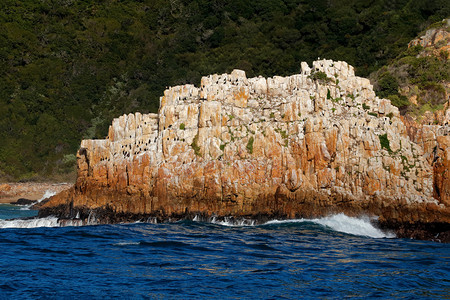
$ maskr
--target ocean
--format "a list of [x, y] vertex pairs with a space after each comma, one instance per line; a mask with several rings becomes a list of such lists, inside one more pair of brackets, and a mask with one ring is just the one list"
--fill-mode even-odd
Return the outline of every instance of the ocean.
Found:
[[11, 205], [0, 205], [0, 283], [0, 299], [175, 299], [340, 299], [345, 297], [366, 298], [383, 298], [438, 299], [450, 297], [450, 244], [395, 238], [392, 234], [383, 232], [373, 227], [368, 218], [350, 218], [342, 214], [314, 220], [272, 221], [262, 225], [253, 225], [249, 222], [243, 223], [185, 221], [159, 224], [145, 223], [59, 227], [56, 218], [36, 220], [4, 220], [14, 217], [28, 217], [36, 215], [35, 211]]

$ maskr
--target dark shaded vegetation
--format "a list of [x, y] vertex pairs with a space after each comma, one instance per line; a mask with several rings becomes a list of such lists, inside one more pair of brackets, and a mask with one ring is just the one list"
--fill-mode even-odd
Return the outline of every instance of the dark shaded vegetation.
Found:
[[379, 135], [379, 138], [382, 150], [383, 148], [385, 149], [390, 153], [392, 153], [392, 151], [390, 147], [390, 143], [386, 133], [382, 135]]
[[[420, 118], [425, 111], [435, 111], [443, 108], [444, 103], [447, 102], [446, 91], [445, 87], [448, 83], [450, 79], [450, 66], [448, 58], [449, 51], [439, 49], [448, 42], [444, 39], [434, 45], [424, 48], [420, 45], [414, 46], [405, 50], [387, 65], [371, 75], [371, 79], [378, 96], [390, 99], [392, 104], [398, 107], [402, 114], [411, 114]], [[428, 29], [435, 28], [439, 28], [449, 31], [450, 29], [447, 22], [438, 22], [431, 25]], [[409, 98], [414, 99], [414, 103], [410, 103]]]
[[[333, 80], [332, 79], [328, 77], [326, 73], [321, 71], [312, 71], [310, 75], [308, 77], [313, 80], [316, 81], [316, 80], [323, 84], [326, 84]], [[327, 100], [328, 99], [332, 98], [329, 95], [330, 91], [328, 90]]]
[[384, 65], [399, 54], [413, 37], [427, 26], [450, 15], [448, 1], [430, 1], [296, 0], [259, 0], [255, 1], [233, 0], [216, 1], [196, 0], [151, 0], [93, 1], [53, 0], [31, 1], [2, 0], [0, 6], [0, 180], [29, 180], [74, 172], [75, 153], [82, 138], [103, 138], [112, 119], [124, 113], [139, 111], [143, 113], [157, 112], [160, 97], [165, 87], [185, 83], [199, 83], [201, 76], [213, 73], [229, 72], [234, 68], [244, 69], [249, 76], [262, 75], [285, 75], [299, 72], [300, 61], [311, 62], [318, 57], [347, 61], [356, 67], [359, 75], [365, 76]]
[[[442, 106], [446, 101], [444, 84], [450, 80], [450, 67], [448, 59], [440, 59], [434, 56], [426, 56], [422, 57], [410, 56], [405, 56], [400, 58], [390, 65], [381, 69], [376, 75], [376, 87], [377, 95], [381, 97], [390, 99], [393, 105], [398, 107], [405, 112], [411, 111], [413, 108], [406, 95], [411, 96], [416, 95], [419, 107], [426, 105], [436, 109]], [[406, 87], [409, 89], [403, 93], [400, 91]]]

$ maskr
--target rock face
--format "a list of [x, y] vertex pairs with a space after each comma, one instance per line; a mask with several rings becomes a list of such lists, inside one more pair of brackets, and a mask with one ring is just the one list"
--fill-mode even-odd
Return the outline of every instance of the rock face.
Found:
[[55, 196], [40, 209], [41, 216], [55, 213], [64, 218], [69, 218], [91, 209], [108, 209], [117, 214], [129, 214], [139, 216], [154, 216], [160, 219], [199, 215], [209, 216], [262, 217], [315, 217], [333, 213], [344, 212], [350, 215], [368, 214], [378, 216], [381, 223], [391, 224], [410, 223], [450, 223], [449, 203], [449, 142], [448, 129], [444, 126], [436, 127], [432, 135], [423, 134], [420, 142], [411, 140], [396, 108], [387, 100], [376, 97], [369, 80], [355, 76], [353, 68], [346, 63], [323, 60], [314, 62], [311, 69], [305, 62], [301, 66], [301, 74], [285, 77], [264, 78], [260, 77], [248, 79], [243, 71], [235, 70], [230, 74], [203, 76], [199, 89], [192, 85], [176, 86], [166, 90], [160, 100], [159, 114], [131, 114], [115, 119], [110, 127], [108, 137], [103, 140], [83, 140], [77, 156], [78, 177], [74, 188]]
[[[443, 104], [440, 108], [435, 107], [430, 110], [424, 112], [418, 116], [414, 116], [414, 114], [410, 114], [403, 116], [408, 120], [404, 120], [408, 130], [416, 131], [424, 125], [450, 125], [450, 83], [447, 76], [443, 76], [439, 82], [434, 82], [437, 88], [440, 92], [433, 91], [412, 83], [407, 80], [399, 86], [399, 90], [402, 95], [408, 97], [409, 101], [415, 106], [420, 106], [427, 102], [425, 99], [432, 100], [434, 104]], [[447, 62], [450, 52], [450, 19], [444, 19], [438, 27], [432, 28], [426, 31], [424, 35], [411, 41], [408, 46], [408, 48], [420, 45], [423, 49], [417, 54], [416, 58], [427, 57], [433, 57], [443, 63]], [[408, 66], [400, 63], [399, 65], [394, 67], [392, 63], [390, 67], [398, 72], [403, 68], [408, 68]], [[409, 136], [414, 140], [414, 136]]]
[[450, 26], [450, 19], [444, 19], [441, 26], [437, 28], [432, 28], [426, 31], [424, 35], [411, 41], [408, 45], [408, 47], [411, 47], [419, 45], [425, 48], [435, 48], [427, 55], [433, 55], [438, 56], [440, 51], [450, 51], [450, 34], [448, 30]]
[[46, 191], [50, 192], [57, 193], [70, 188], [73, 184], [63, 183], [56, 183], [34, 182], [28, 182], [26, 183], [6, 183], [0, 184], [0, 203], [16, 203], [19, 199], [24, 198], [29, 200], [36, 201], [40, 199], [45, 195]]

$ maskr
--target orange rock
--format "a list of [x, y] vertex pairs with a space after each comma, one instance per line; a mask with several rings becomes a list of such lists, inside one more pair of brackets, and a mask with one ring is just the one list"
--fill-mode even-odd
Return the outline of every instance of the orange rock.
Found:
[[[131, 214], [151, 216], [166, 219], [197, 214], [222, 216], [313, 217], [342, 212], [352, 215], [373, 214], [388, 222], [429, 222], [446, 221], [450, 204], [449, 141], [437, 127], [416, 126], [411, 121], [405, 125], [400, 121], [398, 110], [389, 101], [376, 98], [369, 82], [354, 75], [353, 68], [345, 63], [322, 60], [313, 63], [314, 69], [323, 71], [332, 79], [336, 73], [340, 81], [339, 88], [332, 82], [325, 83], [311, 80], [308, 75], [311, 70], [302, 64], [302, 74], [284, 77], [246, 79], [244, 71], [203, 77], [200, 89], [190, 85], [174, 87], [166, 90], [162, 98], [159, 115], [137, 113], [123, 116], [113, 121], [106, 140], [84, 140], [77, 155], [78, 177], [74, 188], [54, 197], [42, 207], [43, 214], [62, 207], [59, 211], [62, 217], [73, 217], [76, 212], [97, 208], [113, 211], [116, 215]], [[362, 103], [381, 114], [393, 114], [388, 121], [368, 114]], [[392, 149], [380, 143], [387, 136]], [[327, 97], [328, 89], [333, 97], [343, 99], [334, 101]], [[410, 137], [413, 133], [417, 133], [414, 141]], [[346, 97], [351, 94], [359, 97]]]

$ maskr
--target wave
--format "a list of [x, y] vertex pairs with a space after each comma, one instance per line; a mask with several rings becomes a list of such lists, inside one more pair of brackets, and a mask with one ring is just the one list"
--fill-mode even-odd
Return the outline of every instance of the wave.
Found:
[[[280, 224], [311, 223], [317, 224], [338, 232], [349, 234], [374, 238], [395, 238], [394, 234], [388, 232], [384, 232], [374, 226], [371, 221], [371, 218], [365, 217], [356, 218], [347, 216], [342, 213], [340, 214], [332, 215], [327, 217], [312, 219], [301, 219], [279, 220], [272, 220], [262, 224], [258, 225], [254, 220], [241, 218], [227, 217], [218, 219], [214, 217], [208, 220], [209, 223], [215, 224], [223, 226], [237, 227], [254, 226], [262, 226]], [[202, 221], [197, 216], [192, 221]]]
[[341, 232], [354, 235], [363, 236], [374, 238], [395, 238], [394, 234], [388, 232], [386, 233], [377, 228], [371, 223], [371, 219], [367, 217], [356, 218], [347, 216], [341, 213], [341, 214], [332, 215], [327, 217], [312, 219], [304, 219], [282, 220], [273, 220], [264, 224], [267, 225], [273, 224], [294, 223], [301, 223], [310, 222], [324, 226], [325, 226], [335, 231]]
[[19, 219], [0, 220], [0, 229], [11, 228], [28, 228], [51, 227], [58, 227], [77, 226], [94, 225], [98, 224], [94, 221], [89, 223], [79, 219], [66, 220], [62, 220], [55, 217], [47, 217], [45, 218]]
[[23, 207], [20, 208], [20, 210], [28, 210], [34, 205], [37, 203], [39, 203], [46, 199], [47, 199], [57, 194], [55, 193], [58, 193], [52, 190], [46, 190], [41, 198], [37, 200], [37, 202], [32, 204], [26, 205], [18, 205]]
[[[255, 220], [248, 219], [242, 218], [226, 217], [225, 216], [223, 220], [219, 220], [215, 217], [213, 217], [210, 221], [210, 223], [225, 226], [255, 226], [256, 224]], [[193, 221], [197, 221], [194, 217]]]
[[[262, 226], [282, 224], [309, 223], [314, 223], [328, 228], [335, 231], [353, 235], [375, 238], [395, 238], [394, 234], [388, 232], [384, 232], [374, 226], [369, 217], [364, 217], [356, 218], [347, 216], [343, 213], [326, 217], [313, 219], [272, 220], [263, 224], [257, 225], [255, 220], [230, 217], [226, 217], [220, 220], [215, 218], [209, 219], [209, 223], [224, 226], [236, 226], [240, 227], [251, 226]], [[65, 220], [61, 220], [55, 217], [27, 219], [0, 220], [0, 228], [25, 228], [48, 227], [82, 226], [89, 225], [97, 225], [98, 223], [95, 216], [89, 216], [88, 220], [84, 221], [79, 219]], [[198, 222], [199, 218], [195, 217], [193, 221]], [[147, 223], [153, 223], [149, 219]]]
[[112, 245], [117, 246], [121, 246], [136, 245], [140, 245], [140, 242], [119, 242]]
[[46, 190], [44, 194], [37, 202], [39, 203], [46, 199], [47, 199], [57, 194], [56, 193], [56, 192], [52, 190]]
[[27, 228], [48, 227], [59, 227], [58, 218], [54, 217], [49, 217], [45, 218], [25, 219], [4, 220], [0, 220], [0, 228]]

